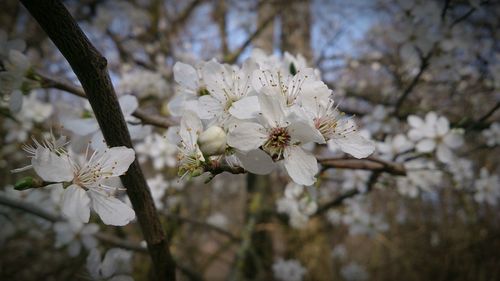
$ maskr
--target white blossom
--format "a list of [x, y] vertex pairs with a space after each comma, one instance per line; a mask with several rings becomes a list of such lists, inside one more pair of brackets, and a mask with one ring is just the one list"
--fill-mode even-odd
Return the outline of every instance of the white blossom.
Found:
[[98, 249], [93, 249], [87, 257], [86, 266], [91, 278], [94, 280], [121, 281], [133, 281], [133, 279], [130, 275], [132, 272], [131, 261], [132, 263], [132, 252], [117, 248], [112, 248], [106, 252], [104, 259], [101, 260], [101, 254]]
[[487, 203], [491, 205], [497, 205], [498, 201], [500, 198], [500, 179], [498, 175], [491, 175], [486, 168], [482, 168], [480, 172], [480, 177], [476, 180], [474, 184], [475, 190], [474, 198], [476, 202], [481, 203]]
[[97, 241], [94, 235], [99, 229], [98, 225], [92, 223], [88, 224], [83, 224], [79, 222], [74, 222], [70, 221], [68, 222], [56, 222], [54, 225], [54, 230], [56, 235], [55, 242], [55, 247], [60, 248], [66, 245], [68, 253], [71, 257], [75, 257], [80, 254], [82, 246], [89, 251], [97, 246]]
[[362, 266], [355, 262], [350, 262], [350, 263], [346, 265], [341, 268], [341, 274], [344, 279], [348, 281], [361, 281], [368, 280], [369, 276], [365, 269]]
[[273, 263], [272, 267], [274, 278], [281, 281], [302, 281], [307, 271], [301, 264], [298, 260], [286, 260], [279, 258]]
[[488, 129], [482, 131], [482, 134], [486, 140], [486, 144], [491, 147], [498, 145], [500, 145], [500, 123], [496, 122], [493, 122]]
[[429, 112], [426, 116], [424, 120], [417, 116], [411, 114], [408, 118], [408, 122], [411, 128], [408, 135], [411, 140], [416, 142], [416, 150], [419, 152], [429, 153], [429, 152], [437, 151], [437, 157], [441, 162], [446, 163], [453, 161], [454, 157], [453, 150], [459, 147], [463, 144], [463, 139], [460, 131], [451, 129], [447, 118], [443, 116], [439, 116], [433, 112]]
[[227, 139], [227, 144], [244, 152], [255, 150], [262, 146], [263, 150], [271, 156], [275, 161], [284, 160], [284, 165], [289, 175], [297, 184], [310, 185], [315, 182], [315, 175], [318, 170], [317, 161], [315, 157], [302, 149], [301, 145], [311, 142], [322, 143], [323, 139], [321, 135], [312, 124], [303, 119], [286, 109], [279, 96], [280, 94], [275, 92], [275, 88], [269, 87], [262, 89], [263, 93], [258, 98], [262, 114], [262, 118], [260, 118], [260, 123], [252, 122], [243, 122], [236, 124], [230, 130]]
[[64, 185], [65, 189], [61, 203], [62, 212], [66, 217], [75, 222], [88, 223], [91, 209], [98, 213], [104, 223], [111, 225], [125, 225], [135, 218], [134, 212], [130, 207], [113, 196], [117, 188], [106, 185], [106, 179], [116, 178], [125, 173], [135, 158], [134, 150], [124, 147], [116, 147], [97, 150], [89, 157], [87, 157], [88, 147], [83, 161], [68, 152], [60, 145], [62, 141], [54, 139], [50, 142], [37, 142], [32, 146], [24, 146], [31, 158], [31, 165], [35, 171], [43, 180], [52, 184]]

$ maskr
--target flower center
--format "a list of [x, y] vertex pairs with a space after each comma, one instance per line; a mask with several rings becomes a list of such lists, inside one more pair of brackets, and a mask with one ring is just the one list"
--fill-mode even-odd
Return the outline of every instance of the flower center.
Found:
[[289, 145], [291, 138], [288, 132], [287, 128], [281, 127], [277, 127], [279, 128], [274, 128], [270, 130], [269, 136], [267, 140], [263, 146], [263, 149], [270, 154], [272, 158], [276, 161], [282, 159], [284, 150], [287, 145]]

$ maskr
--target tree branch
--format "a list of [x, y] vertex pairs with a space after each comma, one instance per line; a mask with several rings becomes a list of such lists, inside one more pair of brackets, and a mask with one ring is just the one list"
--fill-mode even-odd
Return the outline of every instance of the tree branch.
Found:
[[182, 222], [184, 222], [206, 228], [214, 231], [229, 238], [230, 239], [237, 242], [241, 240], [241, 239], [230, 232], [226, 230], [211, 224], [193, 219], [181, 216], [176, 214], [170, 213], [164, 213], [167, 217], [174, 220], [178, 220]]
[[406, 169], [402, 164], [393, 162], [386, 161], [378, 158], [372, 157], [368, 157], [370, 158], [362, 159], [331, 158], [319, 159], [318, 161], [323, 167], [323, 169], [333, 168], [346, 169], [353, 169], [368, 170], [376, 172], [383, 172], [395, 175], [399, 175], [403, 176], [406, 175]]
[[[61, 80], [41, 72], [37, 72], [34, 76], [30, 77], [38, 80], [42, 88], [49, 89], [51, 88], [61, 90], [79, 97], [83, 98], [87, 98], [83, 89], [77, 86], [73, 85], [69, 82]], [[151, 115], [142, 110], [138, 108], [134, 111], [133, 116], [141, 120], [141, 123], [145, 125], [151, 125], [162, 128], [168, 128], [177, 125], [177, 122], [171, 119], [158, 115]]]
[[398, 99], [395, 105], [394, 114], [395, 116], [399, 116], [402, 105], [418, 83], [422, 75], [429, 65], [429, 61], [432, 56], [432, 52], [431, 50], [428, 54], [421, 58], [421, 65], [419, 71], [415, 76], [399, 98]]
[[[60, 1], [54, 0], [41, 1], [37, 0], [21, 0], [22, 3], [36, 20], [68, 61], [71, 67], [80, 81], [91, 105], [106, 141], [111, 146], [124, 146], [133, 148], [129, 133], [107, 70], [107, 61], [91, 43], [68, 11]], [[169, 249], [169, 242], [161, 226], [151, 194], [138, 162], [137, 158], [130, 166], [127, 172], [121, 179], [134, 209], [149, 250], [153, 263], [154, 274], [158, 280], [176, 280], [175, 264]]]
[[268, 17], [265, 21], [263, 21], [257, 28], [247, 39], [238, 49], [227, 56], [224, 60], [225, 63], [232, 63], [236, 62], [239, 57], [247, 47], [251, 44], [253, 40], [259, 36], [264, 30], [274, 19], [276, 15], [276, 13], [275, 13]]
[[[64, 222], [65, 219], [57, 215], [47, 211], [33, 204], [14, 199], [1, 195], [0, 196], [0, 205], [6, 206], [15, 209], [23, 211], [30, 214], [41, 218], [53, 223], [60, 222]], [[119, 238], [108, 234], [100, 233], [96, 233], [94, 236], [101, 241], [108, 244], [125, 249], [142, 252], [147, 252], [146, 248], [134, 243]]]

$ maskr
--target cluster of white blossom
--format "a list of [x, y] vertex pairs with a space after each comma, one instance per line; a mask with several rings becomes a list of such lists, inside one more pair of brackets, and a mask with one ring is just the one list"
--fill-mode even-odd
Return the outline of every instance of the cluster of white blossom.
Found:
[[486, 144], [491, 147], [500, 145], [500, 123], [496, 122], [491, 124], [491, 125], [488, 129], [484, 130], [482, 134], [486, 139]]
[[181, 112], [182, 118], [179, 132], [181, 139], [180, 174], [195, 176], [203, 172], [203, 165], [213, 156], [226, 156], [226, 161], [231, 165], [241, 166], [250, 172], [258, 174], [268, 174], [276, 168], [278, 163], [282, 164], [293, 181], [301, 185], [313, 185], [318, 169], [316, 157], [303, 146], [310, 143], [323, 144], [327, 143], [330, 147], [337, 147], [357, 158], [364, 158], [374, 152], [374, 144], [361, 136], [357, 131], [354, 120], [340, 112], [334, 104], [331, 90], [319, 79], [316, 70], [299, 66], [292, 62], [284, 69], [278, 64], [269, 63], [274, 57], [267, 58], [258, 53], [243, 63], [242, 67], [224, 64], [213, 61], [201, 63], [196, 67], [178, 62], [174, 67], [175, 80], [179, 83], [179, 93], [169, 106], [175, 112]]
[[101, 281], [101, 280], [112, 281], [133, 281], [134, 279], [130, 276], [132, 272], [131, 262], [132, 262], [132, 252], [117, 248], [113, 248], [107, 251], [103, 259], [101, 257], [101, 252], [97, 249], [93, 249], [87, 257], [86, 266], [92, 280]]
[[279, 258], [273, 263], [272, 267], [274, 278], [281, 281], [301, 281], [304, 277], [307, 272], [306, 268], [303, 267], [299, 261], [294, 259], [286, 260]]
[[14, 172], [21, 172], [32, 168], [43, 181], [44, 185], [56, 189], [65, 188], [60, 202], [63, 215], [75, 223], [88, 223], [91, 209], [97, 213], [105, 224], [112, 225], [125, 225], [135, 218], [135, 212], [127, 205], [114, 196], [120, 188], [110, 186], [109, 181], [122, 175], [127, 171], [129, 166], [135, 160], [135, 154], [132, 149], [124, 147], [102, 148], [95, 150], [91, 155], [89, 145], [83, 156], [74, 153], [66, 148], [69, 142], [64, 136], [57, 138], [53, 134], [39, 141], [33, 138], [33, 143], [24, 145], [23, 149], [28, 155], [31, 162], [28, 166], [14, 170]]
[[304, 186], [300, 185], [290, 182], [285, 189], [284, 196], [276, 201], [277, 209], [278, 213], [286, 214], [289, 218], [289, 222], [292, 227], [301, 228], [305, 227], [309, 219], [309, 216], [313, 215], [316, 211], [318, 206], [314, 198], [309, 194]]
[[0, 29], [0, 108], [7, 107], [13, 112], [20, 112], [23, 100], [23, 88], [27, 89], [28, 85], [25, 85], [26, 81], [25, 77], [31, 67], [31, 64], [28, 58], [22, 53], [25, 48], [25, 42], [19, 39], [9, 40], [5, 31]]
[[343, 224], [349, 227], [349, 233], [352, 235], [371, 235], [388, 230], [389, 226], [381, 214], [372, 213], [368, 208], [370, 207], [362, 200], [357, 197], [346, 200], [344, 211], [334, 210], [330, 210], [327, 214], [328, 219], [333, 225]]
[[[60, 121], [64, 128], [70, 130], [77, 137], [80, 144], [90, 141], [93, 149], [101, 149], [106, 147], [105, 141], [96, 119], [89, 103], [86, 100], [83, 107], [80, 111], [76, 111], [72, 108], [66, 111], [62, 111], [59, 117]], [[119, 98], [119, 102], [123, 114], [127, 123], [130, 134], [132, 140], [140, 140], [151, 133], [151, 127], [143, 125], [132, 115], [139, 105], [137, 98], [131, 95], [124, 95]]]
[[141, 98], [147, 98], [151, 97], [160, 98], [166, 98], [168, 91], [168, 85], [165, 80], [160, 73], [146, 70], [134, 70], [126, 73], [122, 75], [120, 82], [117, 86], [117, 92], [123, 95], [129, 94], [134, 95]]

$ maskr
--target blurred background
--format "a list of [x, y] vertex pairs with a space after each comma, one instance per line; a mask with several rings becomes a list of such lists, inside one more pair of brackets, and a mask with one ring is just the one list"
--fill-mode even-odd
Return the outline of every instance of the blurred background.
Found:
[[[378, 144], [374, 157], [399, 163], [407, 169], [406, 176], [362, 170], [323, 168], [314, 187], [295, 186], [282, 171], [266, 176], [220, 174], [206, 185], [203, 177], [179, 182], [176, 169], [176, 147], [165, 138], [166, 128], [159, 126], [143, 126], [144, 134], [134, 140], [138, 158], [143, 166], [164, 226], [171, 239], [173, 255], [179, 263], [179, 280], [500, 280], [500, 184], [499, 180], [500, 144], [500, 3], [496, 1], [466, 0], [361, 0], [357, 1], [325, 0], [283, 1], [189, 0], [133, 0], [127, 1], [83, 0], [63, 2], [92, 42], [107, 59], [110, 73], [118, 95], [134, 94], [145, 114], [171, 118], [167, 105], [178, 89], [173, 76], [173, 65], [179, 61], [191, 64], [212, 59], [231, 64], [240, 64], [249, 57], [273, 56], [318, 69], [324, 82], [333, 90], [339, 109], [354, 117], [364, 135]], [[92, 116], [88, 103], [65, 90], [61, 85], [80, 85], [68, 64], [40, 27], [17, 0], [3, 0], [0, 4], [0, 74], [14, 71], [9, 49], [20, 50], [30, 65], [22, 69], [15, 90], [23, 95], [22, 109], [12, 111], [12, 89], [6, 89], [7, 80], [0, 79], [2, 94], [0, 109], [0, 280], [90, 280], [86, 244], [72, 245], [76, 241], [95, 238], [101, 251], [118, 248], [127, 250], [121, 270], [136, 280], [147, 280], [150, 260], [141, 243], [141, 233], [136, 223], [120, 228], [100, 225], [99, 236], [92, 231], [71, 230], [40, 214], [58, 212], [52, 203], [53, 192], [43, 189], [15, 191], [12, 185], [23, 176], [9, 171], [27, 164], [21, 145], [51, 129], [72, 136], [79, 134], [60, 126], [66, 116]], [[419, 151], [408, 135], [413, 126], [407, 122], [409, 115], [425, 120], [429, 111], [448, 119], [449, 127], [463, 136], [464, 145], [453, 149], [453, 162], [444, 162], [432, 151]], [[322, 157], [337, 157], [343, 153], [322, 150]]]

